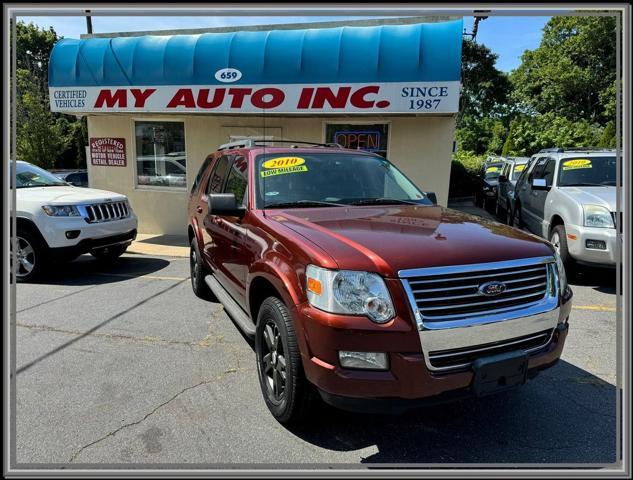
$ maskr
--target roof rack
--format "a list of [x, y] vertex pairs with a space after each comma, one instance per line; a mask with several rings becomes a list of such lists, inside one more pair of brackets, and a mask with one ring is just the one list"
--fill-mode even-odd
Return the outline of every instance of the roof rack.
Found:
[[596, 152], [603, 151], [614, 151], [615, 149], [596, 147], [589, 147], [567, 148], [562, 148], [559, 147], [555, 148], [548, 148], [542, 149], [537, 153], [552, 153], [575, 152], [589, 152], [598, 151]]
[[337, 143], [321, 143], [305, 141], [291, 140], [265, 139], [258, 139], [249, 138], [223, 144], [218, 147], [218, 150], [223, 150], [239, 148], [252, 148], [252, 147], [268, 143], [282, 143], [291, 144], [291, 148], [298, 148], [297, 144], [301, 144], [321, 147], [330, 148], [344, 148], [343, 146]]

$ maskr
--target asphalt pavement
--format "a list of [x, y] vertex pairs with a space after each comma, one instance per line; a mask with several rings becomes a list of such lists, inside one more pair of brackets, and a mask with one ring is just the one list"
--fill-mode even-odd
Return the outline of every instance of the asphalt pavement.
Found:
[[590, 270], [573, 282], [574, 304], [563, 360], [521, 388], [504, 394], [422, 409], [397, 416], [351, 414], [323, 406], [316, 410], [307, 425], [289, 430], [273, 420], [263, 401], [257, 379], [253, 347], [240, 333], [220, 305], [198, 299], [190, 290], [188, 258], [127, 253], [117, 263], [103, 264], [86, 255], [56, 270], [37, 284], [17, 285], [17, 357], [16, 436], [13, 467], [97, 468], [105, 465], [183, 467], [192, 468], [302, 466], [310, 468], [353, 467], [374, 464], [424, 464], [429, 465], [499, 463], [515, 466], [533, 464], [611, 464], [616, 461], [616, 349], [615, 276], [614, 271]]

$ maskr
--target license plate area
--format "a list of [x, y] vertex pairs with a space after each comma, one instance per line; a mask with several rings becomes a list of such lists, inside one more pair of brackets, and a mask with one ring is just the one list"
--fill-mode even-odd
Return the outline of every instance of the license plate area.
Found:
[[472, 386], [474, 393], [478, 396], [483, 396], [511, 389], [524, 384], [527, 378], [528, 362], [528, 357], [527, 353], [519, 351], [520, 352], [511, 352], [480, 358], [474, 361], [472, 365], [474, 376]]

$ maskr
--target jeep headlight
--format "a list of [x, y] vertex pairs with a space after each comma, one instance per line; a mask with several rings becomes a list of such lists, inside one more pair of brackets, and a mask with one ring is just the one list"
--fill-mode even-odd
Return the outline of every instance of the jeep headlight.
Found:
[[41, 207], [47, 215], [52, 216], [59, 216], [63, 217], [74, 216], [81, 216], [76, 206], [72, 205], [63, 205], [59, 206], [55, 205], [45, 205]]
[[610, 211], [605, 207], [597, 205], [583, 205], [584, 215], [584, 226], [593, 227], [613, 228], [614, 226], [612, 217]]
[[386, 323], [394, 317], [395, 313], [391, 298], [383, 279], [375, 273], [343, 270], [328, 270], [309, 264], [306, 269], [307, 296], [310, 304], [319, 309], [332, 313], [359, 315], [365, 315], [376, 323]]
[[560, 294], [563, 294], [567, 288], [568, 284], [564, 265], [561, 257], [559, 253], [554, 249], [554, 255], [558, 272], [559, 286]]

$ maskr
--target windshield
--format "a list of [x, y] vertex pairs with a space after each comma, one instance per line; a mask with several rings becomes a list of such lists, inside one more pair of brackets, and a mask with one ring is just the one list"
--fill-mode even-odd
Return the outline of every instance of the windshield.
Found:
[[47, 171], [28, 163], [17, 163], [16, 170], [16, 182], [17, 188], [37, 187], [56, 186], [64, 186], [69, 184], [51, 173]]
[[269, 208], [295, 206], [335, 206], [361, 204], [432, 204], [419, 189], [388, 161], [384, 158], [365, 155], [330, 153], [318, 153], [292, 154], [287, 153], [259, 155], [256, 159], [257, 201], [259, 208]]
[[510, 180], [514, 182], [517, 181], [520, 175], [525, 169], [527, 165], [528, 164], [516, 164], [512, 173], [511, 179]]
[[487, 180], [493, 180], [498, 178], [501, 173], [503, 167], [503, 163], [498, 163], [496, 164], [492, 164], [488, 165], [485, 169], [484, 178]]
[[571, 158], [563, 159], [560, 164], [558, 179], [558, 186], [616, 186], [616, 156], [607, 156], [609, 157]]

